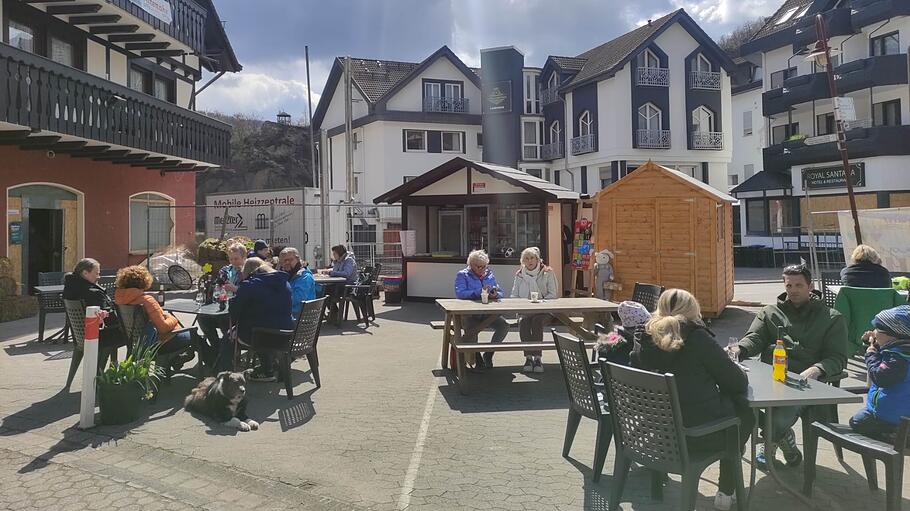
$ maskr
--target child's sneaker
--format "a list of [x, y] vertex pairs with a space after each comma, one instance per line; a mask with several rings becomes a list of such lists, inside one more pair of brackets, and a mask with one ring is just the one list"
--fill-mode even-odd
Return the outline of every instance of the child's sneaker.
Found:
[[526, 360], [522, 369], [522, 372], [527, 373], [532, 372], [533, 370], [533, 357], [531, 356], [526, 356]]
[[720, 511], [729, 511], [737, 501], [735, 495], [727, 495], [720, 491], [718, 491], [715, 496], [714, 501], [714, 509]]

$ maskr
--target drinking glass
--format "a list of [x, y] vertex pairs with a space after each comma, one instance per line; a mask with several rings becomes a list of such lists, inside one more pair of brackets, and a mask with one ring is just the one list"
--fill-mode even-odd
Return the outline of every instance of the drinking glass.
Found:
[[538, 302], [540, 298], [540, 296], [539, 292], [533, 291], [530, 294], [530, 301], [533, 302]]
[[726, 350], [729, 358], [735, 363], [739, 364], [738, 355], [732, 349], [737, 346], [739, 338], [730, 336], [728, 339], [728, 344]]

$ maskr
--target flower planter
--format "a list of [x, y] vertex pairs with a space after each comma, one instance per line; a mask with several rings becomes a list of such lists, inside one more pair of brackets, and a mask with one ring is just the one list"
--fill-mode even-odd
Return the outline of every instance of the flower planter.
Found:
[[102, 425], [117, 425], [132, 422], [139, 418], [143, 394], [141, 387], [137, 384], [116, 384], [98, 383], [99, 397], [100, 417]]

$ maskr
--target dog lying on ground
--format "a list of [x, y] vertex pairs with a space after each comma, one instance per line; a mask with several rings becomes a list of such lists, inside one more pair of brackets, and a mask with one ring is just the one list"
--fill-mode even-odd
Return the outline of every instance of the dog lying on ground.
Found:
[[245, 388], [246, 378], [245, 373], [225, 371], [213, 377], [206, 378], [196, 386], [185, 399], [185, 409], [216, 420], [226, 426], [233, 427], [241, 431], [257, 430], [259, 426], [257, 422], [248, 418], [246, 414], [247, 397]]

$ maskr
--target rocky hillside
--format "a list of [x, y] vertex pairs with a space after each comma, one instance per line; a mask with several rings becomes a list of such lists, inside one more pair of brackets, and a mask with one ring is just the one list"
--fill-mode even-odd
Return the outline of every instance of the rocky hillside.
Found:
[[232, 125], [233, 129], [231, 162], [223, 168], [197, 173], [196, 204], [204, 204], [206, 194], [218, 192], [313, 186], [313, 171], [310, 159], [310, 141], [308, 128], [295, 125], [281, 125], [275, 122], [258, 120], [241, 115], [228, 116], [216, 113], [205, 114]]

